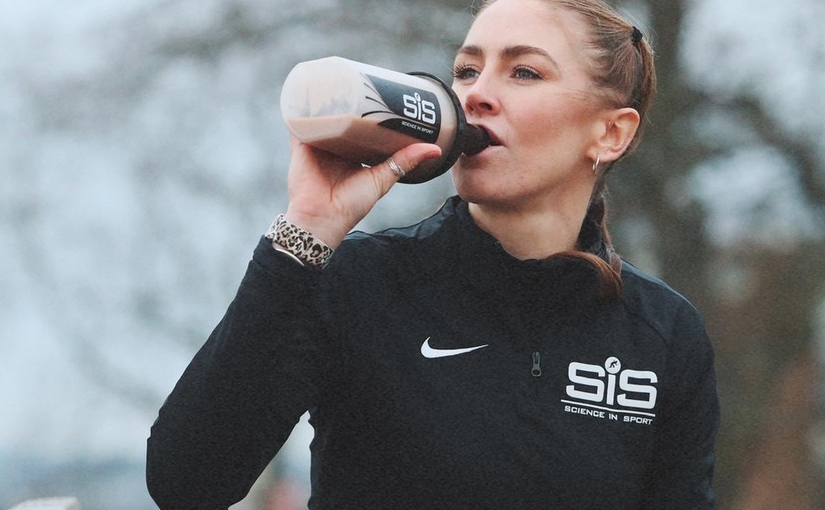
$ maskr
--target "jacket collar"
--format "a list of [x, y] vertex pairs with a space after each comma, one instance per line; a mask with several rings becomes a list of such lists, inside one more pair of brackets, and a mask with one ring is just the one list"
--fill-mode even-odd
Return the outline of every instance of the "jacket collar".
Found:
[[[454, 197], [453, 201], [454, 213], [457, 218], [455, 236], [457, 240], [456, 269], [465, 284], [481, 292], [517, 303], [524, 309], [535, 309], [550, 310], [570, 315], [570, 309], [585, 310], [597, 302], [598, 288], [597, 272], [587, 263], [579, 259], [552, 257], [545, 259], [519, 260], [508, 254], [496, 239], [476, 225], [469, 212], [468, 203]], [[587, 251], [603, 257], [606, 252], [600, 230], [596, 225], [596, 230], [591, 237], [594, 241]]]

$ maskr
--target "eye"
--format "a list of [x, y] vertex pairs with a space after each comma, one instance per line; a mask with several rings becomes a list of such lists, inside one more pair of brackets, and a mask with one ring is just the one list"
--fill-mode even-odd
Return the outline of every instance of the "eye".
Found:
[[515, 79], [519, 81], [527, 81], [540, 80], [544, 77], [537, 71], [527, 66], [518, 66], [513, 69], [512, 76]]
[[452, 75], [454, 79], [460, 81], [473, 79], [477, 77], [479, 73], [474, 67], [468, 64], [460, 63], [456, 63], [453, 67]]

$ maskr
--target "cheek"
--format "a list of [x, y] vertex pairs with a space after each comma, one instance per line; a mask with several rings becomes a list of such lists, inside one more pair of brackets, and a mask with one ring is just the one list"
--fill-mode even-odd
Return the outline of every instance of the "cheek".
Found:
[[569, 106], [559, 102], [556, 97], [546, 95], [540, 98], [533, 97], [531, 98], [525, 97], [511, 101], [506, 105], [510, 124], [518, 133], [520, 137], [526, 140], [544, 139], [562, 131], [563, 126], [569, 123], [571, 114]]
[[519, 117], [519, 121], [515, 124], [525, 148], [533, 148], [547, 150], [551, 150], [555, 147], [559, 150], [571, 150], [577, 145], [576, 140], [589, 134], [590, 116], [578, 105], [567, 104], [550, 104], [531, 110], [525, 109]]
[[563, 138], [568, 130], [569, 123], [561, 116], [549, 115], [542, 112], [537, 114], [533, 113], [525, 117], [517, 124], [518, 138], [520, 139], [522, 147], [527, 150], [535, 150], [543, 152], [549, 150]]

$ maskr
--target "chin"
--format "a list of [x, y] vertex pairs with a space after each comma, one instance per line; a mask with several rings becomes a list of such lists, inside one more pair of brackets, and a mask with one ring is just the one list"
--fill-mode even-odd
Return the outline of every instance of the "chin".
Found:
[[476, 174], [471, 174], [453, 173], [453, 180], [457, 193], [463, 200], [473, 203], [483, 203], [499, 197], [503, 190], [489, 179], [485, 179]]
[[471, 157], [462, 156], [454, 166], [452, 170], [453, 181], [457, 190], [465, 189], [469, 192], [472, 189], [482, 189], [504, 185], [507, 183], [500, 180], [507, 173], [501, 165], [494, 164], [486, 158], [477, 156]]

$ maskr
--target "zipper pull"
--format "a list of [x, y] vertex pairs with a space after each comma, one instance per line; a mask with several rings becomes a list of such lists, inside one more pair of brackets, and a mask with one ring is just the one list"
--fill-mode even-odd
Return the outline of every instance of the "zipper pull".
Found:
[[532, 355], [532, 365], [531, 374], [535, 377], [541, 376], [542, 372], [540, 362], [540, 352], [536, 351]]

